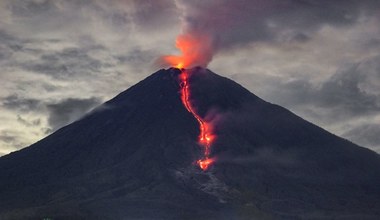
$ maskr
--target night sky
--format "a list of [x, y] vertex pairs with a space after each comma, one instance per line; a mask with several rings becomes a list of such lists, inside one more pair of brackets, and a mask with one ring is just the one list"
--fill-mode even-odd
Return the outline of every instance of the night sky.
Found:
[[207, 0], [182, 1], [168, 0], [0, 0], [0, 156], [23, 148], [76, 120], [95, 107], [135, 84], [160, 68], [168, 68], [159, 61], [163, 55], [179, 53], [175, 45], [177, 35], [185, 33], [207, 36], [207, 56], [207, 61], [198, 64], [205, 65], [214, 72], [232, 79], [267, 101], [284, 106], [305, 119], [358, 144], [380, 152], [380, 1], [376, 0]]

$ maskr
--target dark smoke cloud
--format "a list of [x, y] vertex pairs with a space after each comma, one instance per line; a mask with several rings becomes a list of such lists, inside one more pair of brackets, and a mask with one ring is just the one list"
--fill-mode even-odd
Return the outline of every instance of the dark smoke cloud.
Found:
[[154, 0], [156, 1], [148, 0], [133, 0], [128, 2], [134, 9], [131, 16], [133, 18], [132, 20], [137, 26], [139, 28], [145, 29], [145, 31], [154, 30], [158, 29], [156, 28], [166, 26], [173, 23], [173, 15], [178, 18], [179, 14], [175, 4], [173, 0]]
[[47, 129], [48, 134], [49, 133], [56, 130], [61, 127], [70, 123], [78, 119], [95, 107], [100, 104], [102, 100], [99, 98], [94, 97], [88, 98], [69, 98], [58, 101], [42, 101], [35, 99], [21, 97], [17, 95], [11, 95], [5, 98], [2, 106], [8, 109], [21, 113], [20, 115], [17, 115], [17, 121], [22, 124], [28, 127], [37, 126], [41, 124], [41, 119], [26, 120], [21, 114], [33, 112], [47, 112], [48, 117], [48, 121], [50, 129]]
[[65, 79], [72, 76], [77, 75], [88, 75], [99, 72], [101, 68], [108, 65], [99, 60], [95, 59], [88, 55], [89, 51], [94, 50], [101, 50], [103, 49], [100, 47], [97, 48], [86, 49], [72, 48], [66, 48], [61, 51], [53, 53], [45, 53], [40, 56], [40, 60], [37, 62], [35, 61], [22, 64], [21, 65], [25, 70], [47, 75], [61, 79]]
[[12, 110], [16, 110], [20, 112], [26, 112], [35, 111], [39, 109], [40, 109], [40, 105], [41, 103], [39, 100], [31, 98], [24, 98], [19, 96], [15, 94], [14, 94], [4, 98], [2, 106], [8, 109]]
[[82, 116], [93, 108], [102, 102], [97, 98], [94, 97], [86, 99], [69, 98], [57, 103], [46, 105], [49, 112], [48, 122], [52, 130], [53, 131], [76, 120]]
[[[0, 144], [4, 146], [12, 146], [13, 150], [18, 149], [20, 149], [26, 146], [29, 143], [25, 143], [19, 133], [8, 130], [3, 130], [1, 131], [0, 132]], [[3, 154], [3, 150], [5, 149], [0, 149], [0, 156], [4, 155]]]
[[[380, 110], [380, 97], [379, 93], [380, 79], [379, 71], [380, 67], [380, 56], [377, 56], [370, 59], [357, 63], [348, 64], [343, 68], [339, 69], [335, 74], [317, 86], [313, 86], [312, 83], [306, 80], [299, 80], [290, 82], [285, 85], [281, 86], [283, 92], [289, 94], [280, 94], [279, 97], [289, 103], [283, 103], [287, 105], [291, 102], [291, 105], [305, 104], [307, 103], [321, 108], [330, 109], [332, 114], [328, 121], [363, 116], [368, 116], [377, 114]], [[286, 99], [283, 95], [290, 97]]]
[[183, 11], [182, 21], [183, 23], [183, 30], [182, 37], [190, 37], [196, 39], [204, 39], [206, 35], [211, 39], [211, 43], [203, 45], [205, 41], [201, 41], [199, 47], [203, 49], [202, 54], [208, 54], [195, 62], [194, 64], [207, 65], [215, 54], [220, 51], [227, 51], [233, 48], [257, 42], [275, 42], [290, 41], [304, 42], [310, 39], [310, 35], [325, 25], [340, 27], [351, 25], [358, 21], [359, 16], [369, 16], [376, 12], [376, 8], [380, 7], [380, 2], [371, 0], [357, 1], [353, 0], [345, 1], [335, 0], [337, 1], [291, 0], [286, 0], [282, 1], [274, 0], [252, 0], [248, 1], [244, 0], [228, 1], [213, 0], [207, 1], [197, 0], [193, 1], [177, 0], [177, 7]]

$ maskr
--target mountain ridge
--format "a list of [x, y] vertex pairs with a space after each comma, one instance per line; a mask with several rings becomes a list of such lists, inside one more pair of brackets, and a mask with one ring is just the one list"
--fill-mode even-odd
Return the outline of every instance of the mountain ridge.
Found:
[[147, 219], [248, 219], [252, 217], [263, 219], [297, 219], [319, 217], [329, 220], [333, 216], [366, 216], [367, 220], [380, 217], [380, 189], [375, 182], [380, 182], [380, 156], [376, 153], [338, 137], [302, 119], [283, 107], [266, 102], [235, 82], [203, 68], [190, 68], [191, 100], [200, 116], [214, 123], [216, 138], [211, 149], [211, 155], [217, 158], [216, 163], [206, 172], [201, 171], [194, 163], [203, 153], [197, 141], [199, 128], [196, 120], [184, 107], [180, 97], [179, 69], [160, 70], [108, 101], [91, 113], [25, 149], [0, 158], [0, 201], [0, 216], [20, 219], [24, 216], [38, 218], [51, 216], [55, 219], [75, 218], [122, 219], [126, 218]]

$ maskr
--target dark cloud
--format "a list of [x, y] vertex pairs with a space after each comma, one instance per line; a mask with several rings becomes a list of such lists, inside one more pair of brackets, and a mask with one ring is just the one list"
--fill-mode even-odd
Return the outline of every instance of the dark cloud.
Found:
[[48, 0], [37, 1], [35, 0], [29, 0], [25, 1], [21, 0], [14, 0], [8, 6], [14, 16], [26, 17], [31, 18], [29, 17], [37, 16], [42, 13], [47, 13], [45, 12], [49, 11], [53, 12], [58, 10], [54, 1]]
[[52, 53], [46, 53], [40, 56], [40, 60], [36, 62], [32, 62], [20, 64], [25, 70], [48, 75], [58, 79], [67, 79], [74, 76], [80, 77], [81, 76], [88, 76], [94, 73], [99, 72], [102, 67], [108, 65], [100, 60], [94, 58], [88, 55], [89, 50], [81, 48], [66, 48], [61, 51]]
[[368, 60], [358, 63], [348, 65], [340, 69], [332, 76], [318, 85], [313, 84], [309, 79], [304, 79], [300, 78], [284, 82], [272, 83], [271, 89], [273, 89], [273, 100], [277, 103], [287, 106], [292, 106], [294, 107], [307, 105], [311, 107], [316, 107], [324, 109], [323, 113], [327, 113], [325, 117], [330, 116], [329, 120], [337, 120], [346, 119], [352, 117], [374, 115], [380, 113], [380, 91], [370, 91], [376, 85], [380, 85], [380, 76], [377, 70], [380, 69], [380, 57], [375, 57]]
[[41, 101], [31, 98], [24, 98], [19, 96], [15, 94], [8, 96], [3, 99], [3, 102], [2, 106], [6, 108], [11, 110], [15, 110], [19, 112], [25, 112], [36, 111], [40, 109]]
[[[377, 95], [371, 94], [361, 88], [361, 83], [366, 83], [365, 80], [367, 76], [367, 73], [362, 73], [358, 71], [358, 65], [355, 65], [352, 67], [337, 73], [327, 81], [323, 85], [317, 92], [314, 97], [319, 100], [319, 104], [324, 107], [338, 107], [342, 111], [346, 111], [354, 115], [363, 115], [373, 113], [378, 113], [380, 110], [380, 94]], [[380, 82], [380, 77], [378, 79]]]
[[2, 44], [6, 44], [11, 45], [16, 44], [20, 41], [17, 37], [13, 36], [5, 31], [5, 30], [0, 29], [0, 43]]
[[[34, 53], [32, 54], [40, 53], [44, 50], [41, 49], [33, 48], [28, 47], [28, 43], [30, 45], [43, 42], [42, 40], [34, 39], [26, 39], [19, 36], [15, 36], [14, 34], [9, 33], [6, 31], [2, 29], [0, 29], [0, 47], [2, 47], [2, 50], [0, 50], [0, 54], [4, 52], [6, 50], [12, 54], [16, 52]], [[54, 41], [54, 39], [47, 39], [46, 41], [50, 42]]]
[[180, 0], [176, 1], [178, 6], [183, 12], [183, 18], [182, 33], [176, 38], [176, 44], [182, 54], [179, 56], [176, 55], [164, 56], [157, 62], [172, 66], [180, 64], [186, 67], [201, 66], [207, 66], [211, 61], [214, 55], [219, 52], [225, 51], [229, 52], [232, 48], [260, 42], [272, 43], [274, 42], [279, 43], [292, 41], [302, 43], [308, 40], [317, 31], [322, 27], [328, 25], [336, 27], [345, 27], [354, 24], [358, 21], [360, 16], [368, 16], [373, 14], [380, 7], [380, 3], [372, 0], [358, 1], [353, 0], [343, 1], [337, 0], [333, 1], [295, 0], [250, 0], [223, 1], [217, 0], [203, 1], [199, 0], [191, 1]]
[[[113, 51], [104, 45], [97, 42], [92, 36], [86, 35], [82, 35], [77, 38], [75, 42], [79, 46], [66, 47], [61, 49], [61, 44], [74, 43], [54, 38], [42, 39], [33, 39], [23, 40], [13, 36], [3, 31], [0, 34], [0, 50], [0, 60], [6, 61], [5, 65], [14, 71], [24, 71], [51, 76], [55, 79], [65, 80], [96, 78], [96, 76], [103, 75], [116, 72], [117, 65], [124, 65], [129, 64], [132, 69], [144, 69], [143, 67], [150, 66], [152, 60], [157, 57], [159, 52], [149, 49], [145, 49], [140, 46], [135, 46], [122, 53]], [[52, 48], [57, 47], [57, 49], [49, 49], [46, 44]], [[10, 60], [11, 54], [15, 54]]]
[[372, 148], [378, 152], [380, 152], [380, 124], [375, 123], [373, 124], [366, 124], [359, 126], [353, 128], [347, 132], [342, 135], [347, 138], [348, 138], [356, 143], [366, 147]]
[[45, 74], [53, 77], [57, 79], [66, 79], [73, 76], [80, 77], [87, 77], [97, 73], [99, 74], [104, 68], [109, 68], [113, 66], [112, 61], [107, 61], [91, 56], [92, 53], [101, 52], [107, 52], [108, 49], [103, 45], [96, 42], [92, 37], [86, 36], [82, 36], [77, 39], [79, 47], [68, 47], [58, 50], [49, 49], [46, 45], [46, 43], [60, 47], [59, 44], [65, 43], [58, 39], [51, 38], [47, 39], [21, 39], [10, 34], [4, 31], [0, 30], [0, 61], [2, 60], [6, 61], [5, 65], [14, 70], [21, 69], [25, 70], [29, 72]]
[[23, 116], [17, 115], [17, 121], [24, 125], [28, 127], [33, 127], [40, 126], [41, 124], [41, 119], [38, 118], [38, 119], [29, 120], [22, 117]]
[[0, 61], [9, 59], [11, 57], [12, 53], [13, 52], [9, 49], [1, 45], [0, 46]]
[[373, 47], [377, 48], [380, 47], [380, 38], [374, 38], [370, 39], [367, 43], [366, 41], [366, 46], [369, 48], [373, 48]]
[[[63, 1], [59, 0], [17, 0], [8, 2], [8, 6], [13, 16], [23, 19], [27, 19], [26, 23], [32, 24], [37, 30], [57, 30], [60, 26], [64, 27], [68, 24], [72, 25], [71, 29], [81, 32], [81, 22], [85, 22], [85, 25], [104, 25], [114, 32], [131, 31], [131, 29], [142, 31], [153, 31], [159, 24], [170, 29], [171, 25], [166, 24], [175, 24], [178, 20], [178, 14], [173, 0], [159, 0], [155, 1], [147, 0], [111, 0], [107, 1], [81, 0], [67, 0]], [[53, 17], [55, 19], [48, 19]]]
[[[133, 0], [131, 2], [134, 8], [134, 9], [131, 15], [134, 23], [141, 29], [152, 30], [156, 30], [157, 26], [165, 27], [169, 24], [179, 22], [179, 14], [176, 8], [175, 1], [169, 0], [158, 0], [154, 1], [150, 0]], [[172, 19], [176, 17], [178, 19]]]
[[[19, 96], [15, 95], [11, 95], [4, 98], [3, 104], [2, 106], [13, 111], [23, 113], [28, 113], [30, 112], [47, 114], [50, 128], [49, 132], [53, 131], [76, 120], [81, 117], [90, 110], [101, 103], [101, 99], [95, 97], [84, 99], [76, 98], [72, 98], [64, 99], [60, 101], [42, 101], [34, 99], [28, 98], [23, 98]], [[39, 126], [41, 125], [41, 119], [27, 119], [21, 116], [22, 115], [17, 115], [17, 121], [22, 124], [28, 127]]]
[[15, 136], [8, 135], [3, 133], [3, 134], [0, 135], [0, 140], [6, 143], [14, 143], [16, 141], [17, 137]]
[[157, 56], [158, 53], [154, 51], [150, 50], [145, 50], [141, 48], [133, 48], [128, 53], [121, 55], [117, 55], [113, 57], [121, 64], [129, 63], [132, 66], [138, 66], [143, 67], [150, 64], [152, 60], [154, 60], [158, 55]]
[[[5, 0], [9, 11], [12, 15], [13, 18], [17, 18], [18, 22], [18, 28], [23, 28], [21, 29], [26, 30], [33, 35], [28, 37], [33, 37], [34, 34], [39, 34], [43, 33], [47, 30], [58, 30], [66, 26], [64, 25], [70, 22], [75, 30], [75, 21], [78, 21], [81, 16], [79, 13], [77, 17], [74, 13], [70, 13], [75, 9], [81, 9], [78, 7], [76, 8], [75, 6], [79, 6], [78, 1], [70, 1], [40, 0], [15, 0], [10, 1]], [[73, 6], [72, 8], [68, 7], [64, 7], [70, 4]], [[86, 1], [90, 3], [92, 1]]]
[[0, 29], [0, 61], [9, 59], [12, 55], [14, 51], [20, 50], [22, 48], [21, 43], [19, 39], [9, 34], [3, 30]]
[[48, 104], [47, 107], [49, 113], [48, 122], [52, 130], [54, 131], [61, 127], [70, 123], [76, 120], [82, 116], [90, 110], [101, 103], [100, 99], [93, 97], [86, 99], [79, 99], [71, 98], [65, 99], [57, 103], [52, 104]]
[[299, 33], [295, 34], [292, 38], [291, 41], [299, 42], [300, 43], [306, 42], [311, 39], [310, 38], [310, 37], [303, 33]]
[[380, 8], [380, 2], [371, 0], [358, 1], [352, 0], [345, 1], [339, 0], [332, 1], [328, 0], [287, 0], [283, 1], [273, 0], [256, 0], [248, 1], [244, 0], [230, 1], [220, 1], [216, 0], [208, 1], [201, 1], [181, 1], [185, 12], [185, 24], [190, 32], [197, 32], [207, 33], [213, 35], [218, 43], [218, 49], [228, 48], [232, 46], [258, 41], [277, 41], [284, 32], [293, 32], [296, 37], [298, 33], [306, 32], [303, 35], [317, 30], [324, 25], [341, 26], [345, 26], [353, 24], [357, 21], [360, 15], [369, 16], [375, 13]]
[[27, 144], [21, 140], [20, 134], [19, 133], [15, 133], [11, 131], [1, 131], [0, 134], [0, 142], [3, 142], [5, 145], [10, 146], [11, 146], [16, 149], [20, 149], [26, 146], [27, 146]]

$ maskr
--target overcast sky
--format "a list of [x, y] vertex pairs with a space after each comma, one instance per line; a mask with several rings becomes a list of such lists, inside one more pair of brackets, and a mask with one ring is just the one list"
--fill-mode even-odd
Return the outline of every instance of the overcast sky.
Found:
[[380, 153], [380, 1], [376, 0], [214, 0], [175, 1], [169, 0], [0, 0], [0, 155], [23, 148], [48, 135], [63, 126], [77, 119], [91, 109], [114, 96], [159, 69], [155, 63], [161, 55], [178, 53], [175, 47], [175, 38], [183, 30], [190, 27], [213, 37], [213, 58], [208, 67], [212, 71], [235, 80], [263, 99], [284, 106], [304, 118], [334, 133]]

